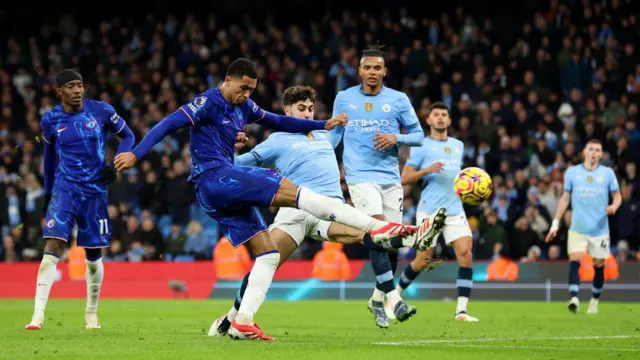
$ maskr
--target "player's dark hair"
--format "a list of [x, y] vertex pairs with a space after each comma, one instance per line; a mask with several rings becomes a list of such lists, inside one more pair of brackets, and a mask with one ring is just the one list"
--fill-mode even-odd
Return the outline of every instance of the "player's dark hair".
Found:
[[434, 109], [446, 110], [448, 115], [450, 116], [450, 112], [448, 106], [443, 102], [435, 102], [430, 106], [428, 112], [428, 114], [429, 116]]
[[284, 106], [289, 106], [301, 101], [309, 100], [315, 103], [316, 99], [316, 91], [312, 87], [304, 85], [298, 85], [287, 88], [284, 92], [282, 96], [282, 102]]
[[379, 57], [383, 59], [384, 61], [385, 53], [382, 49], [384, 48], [384, 45], [381, 45], [377, 44], [375, 45], [369, 45], [364, 49], [362, 53], [362, 57]]
[[231, 63], [227, 69], [226, 76], [233, 78], [240, 78], [246, 76], [252, 79], [257, 79], [257, 71], [255, 65], [249, 60], [245, 58], [238, 58]]
[[587, 141], [587, 145], [590, 144], [595, 144], [603, 146], [602, 145], [602, 144], [600, 140], [596, 139], [591, 139]]

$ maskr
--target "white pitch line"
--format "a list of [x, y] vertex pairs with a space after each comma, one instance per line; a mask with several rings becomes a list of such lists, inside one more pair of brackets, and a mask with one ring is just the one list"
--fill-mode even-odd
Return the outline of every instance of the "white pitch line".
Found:
[[588, 347], [568, 347], [546, 346], [529, 346], [507, 345], [491, 345], [469, 344], [465, 345], [463, 344], [459, 345], [451, 344], [445, 344], [442, 346], [449, 347], [472, 348], [508, 349], [516, 350], [521, 349], [553, 350], [590, 351], [624, 352], [640, 352], [640, 349], [622, 348], [610, 348], [604, 347], [600, 348]]
[[375, 345], [400, 346], [408, 345], [413, 346], [443, 343], [451, 343], [455, 344], [462, 343], [487, 342], [514, 341], [535, 341], [558, 340], [586, 340], [609, 339], [623, 339], [640, 338], [640, 335], [614, 335], [610, 336], [583, 336], [561, 337], [545, 337], [523, 338], [487, 338], [465, 339], [455, 339], [441, 340], [437, 339], [427, 340], [407, 341], [391, 342], [378, 342], [372, 343]]

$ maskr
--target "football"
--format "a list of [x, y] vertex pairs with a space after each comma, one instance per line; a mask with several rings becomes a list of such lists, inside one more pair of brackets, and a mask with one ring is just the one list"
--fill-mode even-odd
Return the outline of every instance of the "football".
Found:
[[492, 181], [490, 176], [482, 169], [475, 167], [469, 167], [461, 170], [457, 175], [454, 182], [454, 190], [456, 194], [465, 204], [474, 205], [478, 205], [489, 198], [492, 192]]

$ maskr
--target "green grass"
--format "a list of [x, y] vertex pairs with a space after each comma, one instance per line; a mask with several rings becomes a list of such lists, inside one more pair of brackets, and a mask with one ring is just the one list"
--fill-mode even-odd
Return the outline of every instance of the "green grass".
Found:
[[[211, 321], [229, 308], [231, 302], [220, 300], [183, 300], [167, 301], [103, 300], [100, 304], [101, 330], [84, 330], [84, 300], [53, 300], [48, 303], [46, 327], [40, 331], [26, 331], [22, 328], [31, 318], [32, 300], [0, 300], [0, 359], [142, 359], [146, 360], [169, 359], [221, 359], [233, 357], [240, 359], [351, 359], [472, 359], [476, 360], [519, 359], [640, 359], [640, 304], [602, 303], [598, 316], [569, 313], [563, 303], [470, 302], [471, 314], [481, 319], [480, 323], [461, 323], [452, 321], [455, 304], [438, 302], [416, 302], [419, 313], [404, 324], [393, 324], [387, 331], [376, 328], [364, 301], [314, 301], [292, 302], [267, 301], [256, 319], [267, 333], [279, 339], [276, 343], [233, 341], [228, 338], [211, 338], [206, 336]], [[375, 344], [383, 342], [401, 344]]]

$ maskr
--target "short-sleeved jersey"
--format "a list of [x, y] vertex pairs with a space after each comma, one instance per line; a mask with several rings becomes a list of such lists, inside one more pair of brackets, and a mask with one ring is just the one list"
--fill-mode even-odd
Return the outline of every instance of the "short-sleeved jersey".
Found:
[[421, 196], [417, 209], [418, 212], [432, 213], [440, 207], [445, 207], [447, 215], [454, 215], [464, 212], [461, 200], [456, 195], [454, 191], [454, 182], [455, 178], [461, 169], [463, 163], [464, 145], [460, 140], [450, 137], [443, 141], [436, 140], [428, 136], [421, 147], [412, 147], [410, 155], [406, 165], [419, 170], [426, 168], [438, 160], [444, 164], [444, 170], [440, 173], [436, 173], [428, 174], [420, 180], [422, 189]]
[[226, 101], [221, 94], [220, 89], [214, 88], [197, 95], [192, 101], [179, 108], [190, 119], [192, 127], [190, 131], [190, 151], [192, 158], [191, 172], [189, 180], [193, 181], [206, 170], [224, 165], [233, 165], [235, 149], [235, 143], [238, 132], [244, 130], [246, 124], [261, 120], [265, 115], [264, 111], [250, 99], [239, 106], [233, 106]]
[[312, 131], [313, 138], [303, 134], [284, 133], [278, 132], [273, 134], [266, 140], [251, 150], [251, 155], [255, 157], [260, 164], [273, 164], [281, 174], [297, 185], [304, 186], [320, 194], [330, 197], [343, 199], [340, 183], [340, 173], [334, 149], [330, 140], [330, 133], [324, 130]]
[[600, 165], [595, 170], [588, 170], [581, 164], [570, 167], [565, 173], [564, 178], [564, 191], [571, 193], [572, 215], [570, 230], [589, 236], [599, 236], [609, 234], [609, 230], [608, 217], [606, 212], [609, 202], [609, 194], [619, 192], [619, 185], [614, 172], [611, 168]]
[[61, 187], [74, 193], [78, 192], [84, 196], [94, 196], [106, 192], [106, 186], [99, 181], [105, 164], [105, 158], [107, 147], [107, 137], [109, 129], [117, 134], [126, 126], [125, 122], [116, 112], [112, 106], [104, 102], [85, 99], [81, 111], [74, 113], [68, 113], [64, 111], [62, 104], [56, 106], [43, 116], [41, 123], [43, 141], [50, 144], [54, 144], [58, 160], [55, 172], [54, 187]]
[[420, 123], [408, 98], [404, 93], [385, 87], [375, 96], [367, 95], [362, 91], [361, 84], [347, 89], [338, 93], [334, 102], [333, 115], [337, 115], [344, 112], [348, 118], [348, 122], [344, 130], [344, 144], [343, 161], [345, 168], [346, 179], [349, 184], [363, 183], [390, 184], [400, 183], [400, 178], [398, 160], [398, 146], [394, 146], [384, 151], [375, 149], [373, 140], [376, 133], [395, 134], [400, 134], [400, 127], [410, 127]]

